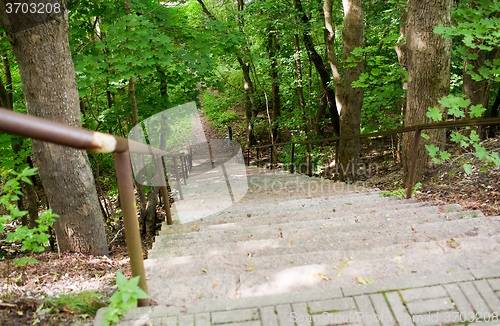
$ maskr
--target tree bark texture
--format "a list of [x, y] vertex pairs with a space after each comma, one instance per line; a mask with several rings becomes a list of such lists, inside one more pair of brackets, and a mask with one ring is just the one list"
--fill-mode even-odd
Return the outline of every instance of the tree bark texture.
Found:
[[[360, 133], [361, 113], [363, 98], [364, 88], [353, 88], [352, 83], [358, 80], [364, 70], [363, 63], [361, 62], [353, 67], [344, 66], [344, 81], [343, 104], [342, 111], [340, 117], [341, 136], [348, 136]], [[342, 32], [344, 63], [352, 55], [352, 51], [357, 48], [363, 46], [363, 13], [362, 0], [343, 0], [344, 12], [344, 26]], [[357, 171], [359, 163], [360, 140], [358, 139], [340, 141], [339, 154], [339, 172], [341, 181], [355, 180], [357, 177]]]
[[271, 76], [272, 92], [272, 138], [273, 142], [279, 142], [278, 129], [277, 119], [280, 117], [280, 110], [281, 104], [279, 90], [280, 90], [280, 86], [278, 78], [278, 65], [276, 56], [276, 52], [279, 51], [278, 36], [270, 32], [268, 36], [268, 44], [269, 58], [271, 62], [270, 72]]
[[324, 35], [327, 51], [327, 55], [331, 70], [332, 70], [332, 77], [334, 81], [335, 85], [335, 95], [337, 110], [340, 114], [342, 113], [343, 91], [342, 78], [339, 71], [339, 67], [335, 50], [334, 41], [335, 43], [335, 29], [332, 20], [332, 0], [324, 0], [323, 7], [324, 16], [325, 22], [325, 31]]
[[296, 9], [305, 28], [303, 35], [304, 43], [311, 61], [314, 65], [321, 79], [322, 84], [326, 91], [326, 94], [330, 117], [336, 134], [340, 136], [340, 126], [339, 113], [336, 105], [335, 94], [333, 90], [329, 85], [330, 80], [330, 76], [324, 65], [323, 60], [314, 48], [314, 44], [310, 32], [310, 21], [303, 8], [300, 0], [294, 0], [294, 8]]
[[[405, 127], [430, 122], [426, 116], [427, 108], [432, 107], [439, 107], [438, 100], [449, 94], [450, 82], [451, 40], [433, 32], [434, 27], [440, 24], [450, 27], [452, 4], [452, 0], [409, 0], [406, 30], [407, 46], [408, 81], [407, 106], [405, 120]], [[431, 141], [421, 139], [416, 161], [415, 182], [421, 180], [429, 161], [429, 155], [424, 146], [432, 141], [437, 142], [437, 146], [445, 140], [445, 129], [440, 129], [425, 131], [431, 137]], [[413, 157], [414, 132], [404, 134], [402, 146], [402, 159], [405, 183], [406, 182]]]
[[[28, 114], [77, 127], [81, 127], [81, 120], [75, 72], [69, 45], [69, 27], [67, 13], [32, 28], [21, 29], [14, 34], [5, 10], [5, 2], [1, 0], [0, 5], [3, 12], [3, 24], [19, 65], [19, 71], [23, 85]], [[50, 206], [56, 214], [61, 215], [56, 220], [54, 227], [60, 251], [71, 251], [99, 255], [108, 254], [104, 223], [97, 196], [95, 185], [87, 155], [84, 151], [33, 140], [33, 151], [36, 165], [40, 168], [39, 173]]]

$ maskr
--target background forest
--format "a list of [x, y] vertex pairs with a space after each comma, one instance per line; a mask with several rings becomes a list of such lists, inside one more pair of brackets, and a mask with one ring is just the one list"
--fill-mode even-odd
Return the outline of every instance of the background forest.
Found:
[[[3, 12], [0, 45], [3, 68], [0, 74], [0, 102], [2, 107], [105, 133], [126, 137], [131, 129], [142, 120], [169, 108], [193, 101], [220, 137], [227, 137], [227, 126], [233, 127], [233, 137], [242, 147], [367, 133], [438, 121], [498, 116], [500, 101], [500, 2], [496, 0], [439, 1], [393, 0], [236, 0], [148, 1], [81, 0], [67, 2], [68, 16], [16, 33]], [[0, 171], [4, 186], [3, 197], [9, 211], [27, 211], [27, 215], [14, 213], [5, 224], [8, 230], [20, 225], [32, 230], [40, 228], [39, 216], [50, 208], [57, 214], [53, 227], [39, 230], [50, 234], [51, 249], [106, 256], [123, 228], [112, 156], [73, 150], [61, 151], [35, 141], [0, 133]], [[500, 162], [495, 125], [451, 131], [437, 130], [426, 132], [419, 151], [416, 180], [423, 181], [429, 161], [449, 167], [454, 163], [453, 171], [462, 175], [488, 170], [497, 173]], [[393, 189], [404, 184], [411, 161], [413, 133], [381, 139], [342, 141], [339, 149], [340, 161], [335, 163], [335, 143], [296, 147], [296, 162], [309, 161], [312, 170], [301, 172], [319, 175], [335, 166], [342, 181], [353, 182], [360, 179], [359, 173], [349, 168], [373, 158], [369, 148], [388, 155], [400, 177], [389, 182]], [[143, 239], [152, 239], [162, 218], [158, 213], [159, 188], [136, 185], [140, 228]], [[498, 212], [499, 188], [485, 177], [480, 183], [490, 187], [486, 195], [493, 199], [487, 205]], [[2, 238], [0, 257], [16, 256], [22, 247]], [[276, 150], [277, 162], [290, 162], [290, 153], [286, 147]], [[61, 192], [62, 179], [77, 178], [73, 186]], [[68, 112], [60, 94], [69, 94], [73, 101]], [[18, 196], [13, 194], [12, 184], [17, 185]], [[477, 167], [467, 157], [480, 161]], [[26, 167], [40, 169], [38, 174]], [[48, 100], [46, 94], [58, 94]], [[17, 183], [5, 182], [14, 177]]]

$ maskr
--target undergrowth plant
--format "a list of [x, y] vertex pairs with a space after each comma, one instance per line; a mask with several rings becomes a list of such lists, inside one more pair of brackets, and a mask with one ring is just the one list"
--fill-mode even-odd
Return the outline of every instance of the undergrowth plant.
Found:
[[117, 272], [115, 289], [117, 286], [119, 290], [113, 294], [113, 296], [109, 299], [111, 303], [108, 310], [103, 313], [104, 320], [103, 322], [103, 326], [107, 326], [118, 322], [123, 314], [127, 311], [136, 308], [138, 303], [138, 299], [147, 299], [148, 295], [138, 286], [140, 276], [133, 277], [128, 281], [121, 272]]
[[[12, 243], [17, 243], [21, 246], [19, 250], [24, 253], [30, 254], [44, 251], [50, 237], [48, 230], [52, 225], [58, 215], [52, 213], [50, 209], [40, 215], [36, 221], [37, 225], [31, 229], [26, 226], [20, 226], [20, 218], [28, 213], [25, 211], [20, 211], [16, 206], [15, 201], [19, 200], [21, 186], [20, 181], [32, 184], [28, 177], [36, 174], [36, 168], [25, 168], [20, 172], [10, 171], [11, 178], [2, 186], [2, 191], [3, 195], [0, 198], [0, 205], [4, 206], [8, 213], [4, 215], [0, 216], [0, 234], [7, 232], [5, 236], [7, 242]], [[19, 259], [14, 259], [13, 262], [18, 265], [22, 265], [31, 262], [36, 262], [35, 258], [23, 256]]]
[[[406, 190], [402, 188], [392, 191], [383, 191], [380, 193], [384, 196], [382, 197], [389, 197], [396, 196], [405, 197], [406, 195]], [[416, 194], [418, 189], [419, 189], [422, 184], [421, 183], [417, 183], [414, 187], [412, 191], [412, 195]]]
[[[464, 118], [467, 111], [471, 118], [480, 118], [482, 114], [486, 109], [480, 105], [470, 106], [470, 100], [464, 98], [464, 95], [460, 96], [450, 95], [442, 98], [439, 102], [446, 111], [437, 107], [429, 108], [426, 116], [435, 121], [442, 121], [444, 114], [451, 115], [459, 119]], [[480, 143], [480, 138], [476, 131], [469, 127], [465, 128], [470, 131], [468, 136], [457, 130], [452, 131], [450, 139], [454, 142], [458, 144], [464, 149], [469, 151], [486, 164], [481, 168], [484, 169], [488, 166], [500, 166], [500, 158], [498, 152], [488, 152]], [[449, 160], [451, 155], [447, 151], [441, 150], [434, 144], [425, 145], [425, 147], [435, 163], [440, 163]], [[468, 163], [463, 164], [464, 171], [468, 174], [472, 173], [472, 166]], [[422, 137], [426, 139], [431, 139], [428, 135], [422, 133]]]

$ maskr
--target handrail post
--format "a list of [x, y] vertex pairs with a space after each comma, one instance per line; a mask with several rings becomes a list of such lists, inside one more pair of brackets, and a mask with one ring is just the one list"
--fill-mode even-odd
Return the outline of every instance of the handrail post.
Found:
[[295, 145], [296, 144], [292, 143], [291, 154], [291, 166], [290, 173], [294, 174], [293, 173], [295, 172], [294, 157], [295, 149]]
[[417, 129], [415, 132], [414, 146], [413, 151], [412, 161], [409, 173], [408, 181], [407, 186], [406, 198], [409, 199], [411, 198], [413, 187], [413, 182], [415, 171], [418, 152], [420, 139], [421, 137], [421, 129]]
[[339, 177], [338, 178], [339, 164], [339, 152], [340, 140], [336, 140], [335, 153], [335, 165], [334, 180], [335, 182], [338, 181]]
[[271, 161], [271, 170], [273, 169], [274, 157], [274, 145], [270, 147], [271, 151], [271, 157], [270, 155]]
[[[135, 198], [133, 186], [132, 171], [130, 160], [130, 155], [128, 149], [125, 152], [114, 152], [116, 174], [117, 179], [120, 205], [123, 213], [124, 226], [127, 248], [129, 254], [132, 277], [140, 276], [139, 283], [139, 287], [147, 293], [147, 287], [146, 278], [143, 260], [143, 255], [141, 242], [136, 213]], [[148, 306], [151, 299], [138, 299], [138, 306]]]

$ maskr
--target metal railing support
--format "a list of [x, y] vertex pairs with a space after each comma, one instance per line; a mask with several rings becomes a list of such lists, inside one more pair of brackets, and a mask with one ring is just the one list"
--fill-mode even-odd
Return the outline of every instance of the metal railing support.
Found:
[[270, 149], [271, 150], [270, 155], [270, 167], [271, 171], [273, 169], [274, 155], [274, 146], [271, 146]]
[[412, 161], [409, 173], [408, 181], [407, 186], [406, 198], [409, 199], [411, 198], [413, 187], [413, 182], [415, 171], [418, 152], [420, 139], [421, 137], [421, 129], [417, 129], [415, 132], [414, 146], [413, 149]]
[[334, 181], [338, 181], [339, 177], [338, 174], [340, 162], [339, 164], [339, 152], [340, 140], [338, 140], [336, 141], [335, 152], [335, 171], [336, 169], [334, 176]]
[[[115, 152], [114, 154], [120, 204], [123, 213], [123, 217], [127, 249], [130, 259], [130, 263], [132, 276], [140, 276], [139, 285], [147, 294], [147, 288], [145, 271], [143, 261], [143, 255], [139, 229], [136, 213], [135, 199], [129, 151], [122, 152]], [[151, 299], [141, 299], [137, 301], [139, 306], [148, 306]]]
[[295, 171], [294, 157], [295, 151], [295, 144], [291, 144], [291, 164], [290, 173], [292, 173], [292, 175]]
[[[112, 135], [70, 126], [36, 117], [0, 108], [0, 131], [16, 135], [79, 149], [83, 149], [100, 153], [114, 153], [120, 204], [122, 208], [127, 249], [130, 257], [130, 264], [133, 277], [140, 276], [139, 285], [147, 294], [147, 288], [140, 236], [138, 224], [131, 165], [129, 152], [140, 153], [152, 155], [164, 155], [168, 153], [147, 145]], [[139, 307], [149, 305], [149, 299], [143, 299], [138, 302]]]

